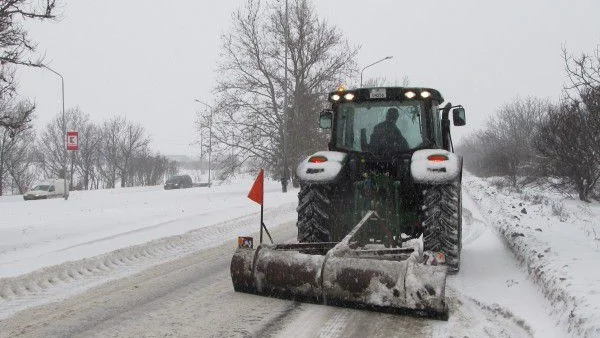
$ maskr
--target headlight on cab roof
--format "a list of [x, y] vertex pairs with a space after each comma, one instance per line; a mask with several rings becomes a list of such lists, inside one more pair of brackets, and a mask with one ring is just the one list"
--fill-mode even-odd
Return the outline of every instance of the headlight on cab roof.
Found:
[[404, 96], [409, 99], [411, 99], [415, 97], [416, 96], [415, 92], [411, 91], [406, 91], [408, 92], [405, 92]]

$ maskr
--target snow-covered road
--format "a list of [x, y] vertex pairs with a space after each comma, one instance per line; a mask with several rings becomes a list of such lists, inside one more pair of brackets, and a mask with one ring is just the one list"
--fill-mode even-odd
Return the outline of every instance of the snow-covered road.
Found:
[[[568, 337], [549, 315], [549, 304], [530, 280], [466, 191], [463, 198], [464, 222], [462, 271], [457, 275], [449, 277], [447, 295], [451, 316], [448, 322], [294, 302], [233, 292], [229, 275], [229, 264], [235, 245], [231, 238], [256, 226], [248, 228], [253, 216], [236, 218], [232, 212], [232, 219], [165, 240], [154, 241], [156, 248], [169, 248], [141, 258], [129, 260], [106, 271], [90, 271], [89, 276], [75, 280], [60, 280], [37, 293], [11, 296], [0, 302], [0, 307], [18, 304], [27, 309], [0, 321], [0, 337], [22, 336], [27, 337], [144, 337], [245, 337], [249, 336], [294, 337], [497, 337]], [[295, 232], [293, 204], [283, 202], [267, 216], [267, 223], [273, 227], [274, 237], [280, 241], [294, 240]], [[83, 283], [78, 294], [55, 303], [32, 308], [28, 298], [43, 298], [38, 303], [54, 292], [55, 299], [60, 299], [79, 282]], [[151, 252], [149, 245], [139, 245], [141, 250]], [[214, 247], [205, 248], [206, 242]]]

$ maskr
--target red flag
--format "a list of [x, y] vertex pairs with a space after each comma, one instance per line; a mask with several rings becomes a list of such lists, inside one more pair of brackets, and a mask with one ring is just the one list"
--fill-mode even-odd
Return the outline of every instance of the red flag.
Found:
[[262, 168], [252, 187], [248, 195], [248, 198], [261, 205], [263, 205], [264, 189], [264, 171]]

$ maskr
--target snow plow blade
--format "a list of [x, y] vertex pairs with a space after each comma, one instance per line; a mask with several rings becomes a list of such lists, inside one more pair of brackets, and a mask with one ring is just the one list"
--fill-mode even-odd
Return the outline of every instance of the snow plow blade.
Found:
[[363, 225], [374, 216], [378, 216], [371, 210], [341, 243], [308, 243], [268, 245], [264, 244], [255, 249], [239, 247], [233, 256], [231, 264], [231, 276], [235, 291], [323, 304], [421, 316], [447, 320], [449, 314], [445, 303], [446, 265], [425, 265], [414, 248], [384, 248], [372, 249], [356, 247], [350, 240]]

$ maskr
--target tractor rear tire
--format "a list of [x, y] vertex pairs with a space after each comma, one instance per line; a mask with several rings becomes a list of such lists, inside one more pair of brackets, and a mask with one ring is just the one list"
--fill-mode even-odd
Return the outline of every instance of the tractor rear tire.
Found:
[[423, 247], [424, 251], [441, 252], [445, 253], [446, 263], [450, 272], [457, 273], [460, 268], [460, 257], [462, 246], [462, 211], [461, 186], [460, 182], [455, 182], [448, 184], [436, 185], [428, 186], [424, 192], [423, 219]]
[[302, 243], [307, 242], [327, 242], [331, 241], [331, 231], [333, 223], [333, 206], [332, 195], [333, 187], [329, 185], [321, 185], [303, 184], [298, 194], [299, 204], [297, 208], [298, 216], [297, 226], [298, 230], [298, 242]]

